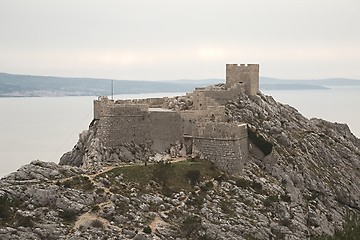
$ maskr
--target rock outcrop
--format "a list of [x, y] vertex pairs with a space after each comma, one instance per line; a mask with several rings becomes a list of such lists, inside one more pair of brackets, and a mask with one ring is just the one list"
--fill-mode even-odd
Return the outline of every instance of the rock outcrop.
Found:
[[[92, 123], [89, 130], [83, 132], [73, 150], [62, 157], [59, 164], [36, 161], [24, 166], [17, 171], [1, 179], [0, 184], [0, 239], [277, 239], [306, 239], [324, 234], [332, 236], [337, 229], [341, 230], [349, 216], [358, 216], [360, 207], [360, 140], [354, 136], [346, 125], [328, 122], [320, 119], [307, 119], [292, 107], [278, 103], [271, 97], [260, 94], [251, 96], [244, 95], [226, 105], [227, 117], [233, 121], [248, 123], [250, 144], [250, 159], [246, 162], [241, 176], [233, 177], [222, 173], [209, 163], [184, 161], [169, 163], [154, 163], [166, 157], [150, 151], [144, 146], [128, 144], [115, 151], [103, 147], [96, 135], [96, 122]], [[185, 99], [181, 102], [191, 102]]]

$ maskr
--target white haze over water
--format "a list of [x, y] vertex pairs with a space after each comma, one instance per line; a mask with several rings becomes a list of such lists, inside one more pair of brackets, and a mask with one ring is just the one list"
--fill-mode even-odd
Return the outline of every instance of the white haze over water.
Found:
[[[0, 162], [1, 166], [0, 171], [0, 177], [16, 170], [21, 166], [37, 159], [44, 161], [49, 161], [58, 162], [63, 153], [70, 151], [77, 141], [79, 133], [87, 129], [93, 118], [93, 101], [98, 97], [42, 97], [40, 98], [0, 98], [0, 108], [2, 112], [0, 120]], [[263, 91], [264, 94], [272, 95], [277, 101], [288, 104], [296, 108], [304, 115], [309, 118], [316, 117], [335, 122], [347, 123], [355, 135], [360, 136], [360, 115], [358, 111], [360, 107], [360, 87], [353, 87], [351, 88], [335, 88], [327, 90], [273, 91]], [[133, 94], [114, 96], [117, 99], [156, 97], [183, 95], [183, 93], [156, 93], [154, 94]]]

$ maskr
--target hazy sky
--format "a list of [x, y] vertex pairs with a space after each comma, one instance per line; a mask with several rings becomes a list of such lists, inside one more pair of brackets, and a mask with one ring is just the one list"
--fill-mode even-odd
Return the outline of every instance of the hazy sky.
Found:
[[224, 78], [226, 63], [259, 63], [262, 76], [285, 78], [311, 78], [344, 77], [360, 79], [360, 0], [180, 0], [12, 0], [0, 0], [0, 72], [43, 75], [97, 77], [121, 79], [143, 79]]

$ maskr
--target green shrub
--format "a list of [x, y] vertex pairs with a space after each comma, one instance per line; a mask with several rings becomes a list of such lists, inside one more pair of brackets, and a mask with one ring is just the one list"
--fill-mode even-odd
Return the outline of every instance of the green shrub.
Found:
[[63, 186], [67, 188], [72, 188], [86, 191], [90, 191], [94, 190], [94, 186], [92, 182], [90, 181], [89, 177], [79, 175], [81, 176], [78, 176], [68, 179], [62, 183], [62, 187]]
[[92, 227], [99, 228], [103, 228], [104, 227], [104, 223], [100, 220], [98, 219], [94, 219], [93, 221], [92, 219], [91, 225]]
[[251, 181], [244, 179], [240, 178], [236, 180], [236, 186], [240, 187], [244, 189], [248, 189], [252, 184], [252, 181]]
[[225, 215], [235, 216], [235, 209], [232, 203], [228, 201], [224, 200], [220, 201], [220, 208], [222, 209], [223, 213], [227, 214]]
[[212, 189], [214, 186], [212, 181], [208, 181], [204, 184], [200, 185], [200, 189], [202, 192], [206, 192]]
[[149, 234], [153, 233], [152, 232], [151, 228], [149, 227], [151, 226], [146, 226], [145, 228], [144, 226], [143, 232]]
[[204, 201], [204, 197], [195, 193], [194, 193], [192, 197], [188, 198], [187, 202], [186, 202], [188, 205], [198, 207], [203, 205]]
[[270, 154], [272, 152], [273, 144], [265, 139], [263, 136], [249, 127], [248, 128], [248, 136], [251, 142], [257, 147], [266, 155]]
[[21, 204], [21, 200], [20, 202], [18, 199], [11, 197], [8, 194], [4, 193], [6, 194], [0, 195], [0, 225], [8, 225], [12, 220], [15, 216], [14, 214]]
[[251, 186], [257, 193], [261, 193], [262, 191], [262, 184], [258, 182], [252, 182]]
[[183, 236], [189, 239], [197, 239], [199, 235], [198, 234], [201, 229], [201, 218], [197, 216], [189, 216], [188, 215], [182, 223], [182, 224], [180, 228]]
[[161, 162], [156, 163], [153, 171], [153, 180], [154, 180], [159, 183], [163, 185], [161, 186], [166, 186], [168, 183], [169, 178], [170, 178], [174, 171], [174, 166], [169, 162], [165, 162], [161, 161]]
[[0, 219], [6, 220], [7, 219], [11, 216], [12, 213], [11, 208], [13, 205], [13, 203], [11, 199], [6, 195], [2, 195], [1, 197], [0, 195]]
[[116, 213], [122, 215], [123, 215], [128, 212], [129, 208], [129, 204], [127, 204], [127, 203], [123, 201], [118, 201], [120, 202], [116, 202], [115, 209]]
[[96, 191], [97, 194], [102, 194], [106, 191], [102, 188], [97, 188]]
[[280, 196], [280, 199], [285, 202], [291, 202], [291, 198], [288, 194], [284, 194]]
[[64, 210], [59, 212], [59, 216], [66, 222], [70, 223], [75, 221], [77, 217], [77, 213], [75, 211], [71, 210]]
[[279, 224], [289, 228], [291, 225], [291, 219], [285, 218], [284, 218], [280, 220], [279, 223]]
[[31, 217], [27, 216], [25, 216], [17, 215], [16, 218], [16, 226], [19, 227], [19, 226], [26, 227], [33, 227], [34, 225], [33, 219]]
[[269, 207], [273, 204], [272, 203], [280, 201], [279, 200], [277, 195], [271, 195], [267, 197], [263, 202], [263, 203], [265, 207]]
[[95, 205], [95, 207], [94, 205], [91, 211], [93, 212], [96, 212], [100, 210], [100, 206], [99, 205]]
[[188, 170], [186, 174], [185, 175], [188, 180], [189, 180], [191, 185], [193, 186], [198, 183], [199, 183], [201, 175], [199, 170]]

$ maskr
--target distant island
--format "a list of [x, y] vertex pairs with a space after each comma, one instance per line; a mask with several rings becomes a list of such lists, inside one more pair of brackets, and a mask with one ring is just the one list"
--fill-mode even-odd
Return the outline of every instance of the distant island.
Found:
[[[114, 94], [131, 94], [144, 93], [167, 92], [188, 92], [195, 88], [220, 83], [224, 83], [225, 79], [207, 79], [195, 80], [189, 79], [156, 81], [142, 80], [117, 80], [107, 79], [85, 78], [70, 78], [64, 77], [42, 76], [21, 75], [15, 74], [0, 73], [0, 97], [31, 97], [54, 96], [97, 96], [110, 95], [112, 82], [113, 82]], [[260, 77], [260, 90], [296, 90], [325, 89], [338, 86], [360, 86], [360, 80], [342, 78], [338, 78], [314, 80], [289, 80], [264, 77]]]

